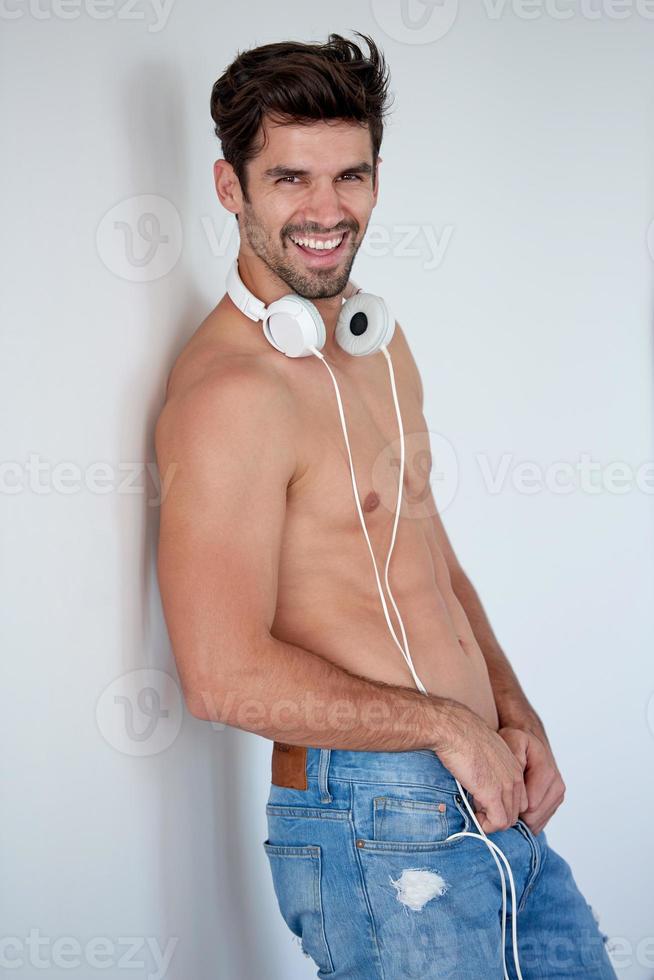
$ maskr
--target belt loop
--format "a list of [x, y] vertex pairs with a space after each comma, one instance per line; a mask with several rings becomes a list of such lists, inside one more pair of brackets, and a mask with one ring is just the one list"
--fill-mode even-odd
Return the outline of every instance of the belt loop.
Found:
[[331, 749], [322, 748], [320, 751], [318, 771], [318, 782], [320, 793], [320, 798], [321, 802], [329, 803], [333, 799], [328, 787], [328, 775]]

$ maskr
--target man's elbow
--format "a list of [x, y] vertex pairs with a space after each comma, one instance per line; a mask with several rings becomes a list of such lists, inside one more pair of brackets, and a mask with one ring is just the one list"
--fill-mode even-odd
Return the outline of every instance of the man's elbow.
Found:
[[204, 721], [210, 721], [218, 724], [232, 726], [236, 724], [235, 720], [238, 716], [238, 708], [244, 696], [243, 691], [246, 679], [242, 678], [228, 685], [220, 682], [198, 686], [194, 685], [184, 693], [184, 698], [187, 709], [194, 717]]
[[221, 720], [210, 716], [209, 703], [207, 698], [203, 692], [194, 690], [185, 692], [184, 698], [187, 709], [192, 716], [203, 721], [211, 720], [216, 721]]
[[256, 652], [252, 649], [245, 651], [227, 668], [223, 660], [221, 668], [214, 664], [211, 670], [197, 674], [191, 679], [187, 678], [184, 687], [184, 698], [188, 711], [198, 719], [234, 727], [242, 727], [244, 705], [252, 703], [260, 674], [255, 665], [262, 662], [259, 646]]

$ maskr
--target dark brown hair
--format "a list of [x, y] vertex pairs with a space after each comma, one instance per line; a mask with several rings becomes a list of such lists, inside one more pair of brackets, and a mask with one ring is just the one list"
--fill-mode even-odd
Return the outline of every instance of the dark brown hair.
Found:
[[289, 41], [271, 43], [240, 53], [213, 85], [210, 102], [211, 114], [215, 124], [215, 134], [221, 140], [224, 159], [232, 165], [241, 185], [244, 196], [248, 201], [246, 164], [263, 149], [261, 126], [264, 116], [275, 122], [309, 123], [316, 120], [349, 119], [368, 125], [371, 139], [374, 175], [383, 133], [383, 119], [388, 111], [389, 71], [383, 55], [370, 37], [354, 32], [367, 43], [369, 52], [366, 58], [358, 44], [332, 32], [324, 45]]

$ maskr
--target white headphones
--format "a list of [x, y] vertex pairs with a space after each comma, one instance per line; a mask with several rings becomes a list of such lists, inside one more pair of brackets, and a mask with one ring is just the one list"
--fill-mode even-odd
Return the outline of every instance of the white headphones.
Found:
[[[385, 584], [401, 629], [403, 645], [398, 639], [389, 616], [372, 547], [361, 507], [341, 398], [335, 375], [321, 351], [326, 339], [325, 326], [319, 311], [311, 301], [294, 293], [288, 294], [266, 306], [245, 287], [238, 272], [238, 262], [235, 258], [227, 277], [227, 292], [238, 309], [254, 322], [263, 321], [263, 334], [272, 346], [288, 357], [318, 356], [329, 372], [335, 388], [341, 423], [345, 439], [356, 506], [372, 560], [379, 594], [389, 630], [408, 666], [418, 689], [425, 694], [429, 693], [414, 669], [402, 618], [390, 588], [388, 577], [389, 564], [395, 541], [401, 505], [405, 460], [404, 435], [391, 358], [386, 346], [393, 336], [395, 323], [384, 300], [378, 296], [364, 292], [350, 280], [350, 287], [355, 291], [344, 303], [337, 322], [335, 340], [342, 349], [357, 357], [381, 351], [387, 362], [400, 436], [400, 472], [395, 517], [385, 569]], [[507, 903], [504, 872], [495, 852], [502, 858], [509, 876], [512, 904], [512, 938], [514, 961], [518, 980], [523, 980], [519, 962], [515, 887], [511, 867], [504, 853], [483, 831], [460, 783], [456, 780], [462, 798], [479, 832], [463, 831], [449, 835], [448, 840], [466, 836], [482, 840], [488, 847], [500, 874], [503, 900], [502, 923], [502, 949], [504, 980], [509, 980], [506, 964], [505, 949]]]
[[[246, 288], [239, 276], [237, 257], [230, 267], [227, 278], [227, 292], [240, 311], [255, 322], [261, 320], [265, 337], [277, 350], [289, 357], [305, 357], [314, 353], [313, 348], [322, 349], [326, 340], [325, 326], [317, 307], [308, 299], [295, 293], [290, 293], [273, 302], [267, 307]], [[395, 322], [385, 302], [381, 297], [362, 291], [351, 282], [356, 292], [344, 302], [336, 326], [335, 341], [346, 352], [355, 356], [363, 356], [375, 353], [390, 342], [394, 334]]]

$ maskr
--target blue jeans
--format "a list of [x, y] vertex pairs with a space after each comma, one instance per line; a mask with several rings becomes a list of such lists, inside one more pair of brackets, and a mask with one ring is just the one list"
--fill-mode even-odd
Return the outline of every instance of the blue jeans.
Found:
[[[268, 837], [262, 844], [269, 860], [276, 897], [285, 922], [318, 968], [317, 977], [398, 980], [406, 978], [452, 978], [456, 980], [502, 980], [502, 895], [500, 874], [488, 845], [472, 837], [445, 838], [464, 829], [478, 833], [458, 791], [454, 777], [433, 751], [373, 752], [307, 748], [306, 790], [271, 784], [266, 810]], [[519, 961], [523, 978], [617, 980], [605, 947], [606, 940], [566, 861], [550, 847], [543, 830], [536, 837], [522, 820], [511, 827], [488, 835], [509, 860], [515, 883]], [[506, 964], [510, 980], [516, 980], [512, 943], [511, 894], [507, 873]]]

